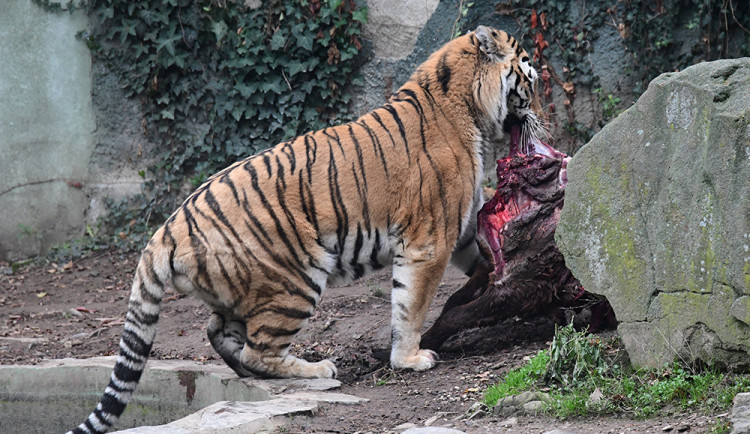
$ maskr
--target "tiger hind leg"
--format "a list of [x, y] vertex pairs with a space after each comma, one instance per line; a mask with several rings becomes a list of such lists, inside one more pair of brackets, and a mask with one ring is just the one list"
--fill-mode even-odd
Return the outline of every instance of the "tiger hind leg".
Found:
[[244, 367], [240, 360], [240, 354], [245, 344], [246, 326], [244, 322], [240, 320], [227, 320], [224, 315], [214, 312], [211, 316], [208, 323], [207, 330], [208, 337], [212, 346], [230, 368], [232, 368], [239, 377], [247, 377], [253, 373]]
[[251, 348], [247, 343], [241, 353], [240, 357], [244, 366], [248, 369], [263, 376], [275, 378], [300, 377], [301, 378], [335, 378], [337, 371], [335, 364], [329, 360], [324, 360], [317, 362], [308, 362], [308, 361], [289, 354], [285, 351], [281, 352], [270, 351], [267, 349], [261, 351]]
[[248, 319], [247, 324], [246, 338], [240, 356], [240, 360], [244, 368], [264, 376], [273, 377], [332, 378], [336, 375], [336, 367], [329, 359], [313, 363], [289, 354], [289, 350], [293, 339], [306, 323], [313, 310], [306, 304], [294, 304], [281, 296]]
[[[291, 334], [285, 331], [276, 337], [277, 342], [272, 343], [258, 342], [258, 330], [248, 336], [246, 323], [242, 320], [236, 319], [229, 319], [220, 313], [214, 312], [210, 317], [207, 329], [208, 338], [212, 346], [227, 364], [231, 368], [241, 377], [247, 377], [254, 374], [266, 377], [284, 378], [289, 377], [318, 378], [334, 378], [337, 372], [335, 365], [329, 359], [313, 363], [288, 354], [288, 349], [292, 338], [296, 333], [298, 329], [293, 329]], [[260, 334], [270, 333], [279, 333], [278, 329], [260, 326]]]

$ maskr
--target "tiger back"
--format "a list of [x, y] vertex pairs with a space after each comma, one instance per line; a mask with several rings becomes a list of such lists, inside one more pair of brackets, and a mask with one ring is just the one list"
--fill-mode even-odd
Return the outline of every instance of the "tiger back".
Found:
[[481, 260], [475, 241], [475, 217], [481, 203], [482, 150], [503, 134], [511, 122], [527, 136], [536, 135], [539, 127], [534, 89], [535, 73], [523, 48], [507, 33], [481, 26], [476, 31], [454, 39], [430, 56], [392, 97], [388, 103], [350, 123], [306, 134], [236, 163], [211, 177], [181, 205], [147, 243], [136, 269], [119, 356], [100, 404], [74, 432], [104, 432], [120, 417], [142, 374], [154, 339], [162, 296], [166, 287], [198, 297], [213, 310], [206, 330], [213, 348], [239, 376], [333, 378], [337, 367], [329, 360], [310, 362], [289, 353], [292, 340], [306, 323], [328, 284], [356, 279], [376, 269], [392, 265], [391, 366], [423, 371], [434, 366], [437, 356], [433, 351], [419, 348], [421, 332], [427, 310], [450, 259], [467, 274]]

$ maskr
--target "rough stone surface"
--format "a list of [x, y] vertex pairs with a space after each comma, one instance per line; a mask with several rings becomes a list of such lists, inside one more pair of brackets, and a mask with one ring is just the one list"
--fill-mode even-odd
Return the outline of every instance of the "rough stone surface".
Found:
[[732, 412], [730, 417], [733, 427], [732, 434], [745, 434], [750, 433], [750, 393], [740, 393], [735, 396]]
[[368, 20], [364, 29], [365, 36], [372, 42], [374, 53], [377, 57], [390, 58], [396, 60], [403, 59], [413, 51], [418, 35], [438, 5], [439, 0], [369, 0], [367, 4], [368, 8]]
[[0, 174], [0, 209], [4, 211], [0, 224], [0, 259], [14, 259], [41, 253], [46, 246], [82, 234], [86, 198], [79, 184], [86, 180], [88, 163], [92, 148], [91, 134], [95, 127], [91, 101], [91, 64], [89, 51], [85, 44], [76, 38], [76, 33], [86, 28], [88, 20], [84, 12], [50, 14], [30, 0], [0, 2], [0, 78]]
[[402, 432], [402, 434], [462, 434], [465, 432], [456, 429], [443, 427], [417, 427], [413, 428], [410, 428]]
[[492, 409], [492, 413], [497, 416], [503, 417], [507, 417], [515, 415], [530, 413], [534, 413], [542, 409], [545, 403], [549, 403], [551, 399], [547, 393], [526, 391], [520, 394], [510, 396], [500, 399]]
[[658, 366], [675, 359], [704, 361], [736, 368], [750, 365], [748, 293], [750, 286], [750, 128], [750, 58], [697, 64], [679, 73], [664, 74], [653, 81], [635, 105], [615, 119], [574, 156], [569, 165], [565, 204], [555, 237], [570, 269], [588, 291], [606, 296], [620, 321], [619, 332], [635, 366]]
[[253, 402], [220, 401], [183, 418], [165, 425], [157, 426], [144, 426], [115, 432], [133, 434], [186, 434], [191, 433], [212, 434], [265, 432], [274, 431], [286, 423], [289, 416], [304, 415], [313, 415], [317, 410], [317, 403], [308, 401], [280, 399], [271, 401]]
[[119, 77], [110, 71], [103, 62], [95, 62], [92, 66], [92, 97], [96, 128], [92, 135], [94, 145], [88, 167], [88, 177], [83, 189], [88, 201], [85, 214], [85, 223], [95, 224], [98, 218], [104, 216], [107, 210], [105, 198], [118, 200], [141, 193], [144, 180], [139, 171], [146, 174], [155, 157], [155, 145], [147, 139], [142, 123], [143, 117], [140, 101], [127, 97]]

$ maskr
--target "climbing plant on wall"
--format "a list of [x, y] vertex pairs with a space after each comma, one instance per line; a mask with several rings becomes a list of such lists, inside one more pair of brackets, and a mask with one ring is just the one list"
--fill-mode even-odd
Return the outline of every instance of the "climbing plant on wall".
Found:
[[[708, 61], [726, 57], [750, 55], [750, 11], [738, 0], [618, 0], [603, 2], [555, 0], [510, 0], [496, 4], [496, 12], [515, 17], [521, 29], [522, 45], [529, 48], [540, 71], [546, 103], [551, 103], [552, 86], [558, 85], [563, 89], [568, 120], [564, 127], [569, 133], [582, 136], [585, 143], [596, 127], [601, 126], [617, 113], [615, 107], [620, 101], [609, 92], [630, 93], [634, 98], [642, 93], [649, 82], [661, 73], [679, 70], [701, 61]], [[607, 27], [613, 27], [618, 32], [629, 56], [625, 64], [623, 75], [632, 77], [632, 88], [603, 90], [590, 58], [596, 40]], [[577, 122], [572, 107], [579, 85], [592, 91], [592, 101], [600, 106], [599, 125], [583, 125]]]
[[[148, 233], [147, 227], [162, 221], [185, 195], [177, 193], [188, 178], [195, 187], [216, 171], [241, 158], [307, 131], [347, 120], [351, 85], [359, 83], [354, 71], [362, 46], [359, 39], [368, 11], [351, 0], [90, 0], [82, 5], [66, 4], [67, 9], [85, 8], [91, 17], [92, 29], [82, 34], [98, 61], [104, 61], [119, 77], [127, 95], [142, 102], [144, 116], [142, 126], [150, 140], [158, 145], [157, 164], [140, 173], [147, 179], [145, 196], [136, 198], [140, 203], [135, 211], [131, 205], [110, 203], [109, 227], [119, 226], [116, 232], [126, 241], [141, 241]], [[59, 9], [60, 5], [44, 0], [36, 0], [49, 9]]]

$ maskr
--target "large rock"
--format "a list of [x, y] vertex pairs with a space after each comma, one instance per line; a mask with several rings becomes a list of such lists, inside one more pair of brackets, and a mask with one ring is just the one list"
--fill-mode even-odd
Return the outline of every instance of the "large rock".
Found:
[[658, 366], [675, 359], [687, 361], [701, 360], [734, 368], [750, 366], [750, 57], [699, 64], [678, 73], [664, 74], [654, 80], [636, 104], [610, 123], [574, 156], [568, 167], [569, 184], [556, 239], [570, 269], [589, 291], [607, 296], [620, 322], [618, 330], [634, 364], [638, 366]]

